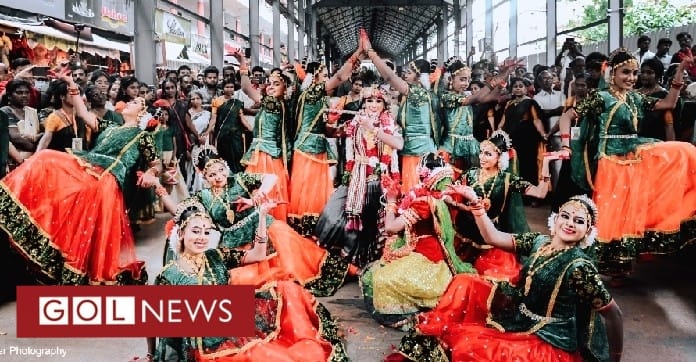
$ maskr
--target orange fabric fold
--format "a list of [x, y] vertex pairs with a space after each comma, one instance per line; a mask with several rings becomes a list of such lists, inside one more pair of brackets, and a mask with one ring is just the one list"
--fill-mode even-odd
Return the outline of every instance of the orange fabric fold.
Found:
[[408, 156], [404, 155], [402, 158], [402, 170], [401, 174], [402, 180], [402, 192], [407, 193], [412, 188], [420, 182], [419, 177], [417, 172], [417, 168], [421, 157], [417, 156]]
[[516, 284], [519, 279], [519, 272], [523, 266], [518, 261], [514, 253], [507, 252], [498, 248], [492, 248], [482, 251], [476, 260], [474, 266], [476, 268], [480, 275], [497, 280], [505, 280], [509, 281], [513, 284]]
[[492, 290], [492, 284], [480, 276], [471, 274], [458, 274], [450, 283], [447, 290], [433, 310], [419, 315], [418, 331], [422, 334], [438, 337], [442, 343], [450, 348], [453, 361], [510, 361], [551, 362], [582, 361], [580, 354], [568, 352], [552, 346], [535, 335], [522, 335], [511, 333], [505, 333], [485, 326], [488, 310], [488, 298]]
[[688, 143], [678, 142], [661, 142], [639, 149], [640, 161], [619, 163], [614, 158], [600, 158], [598, 166], [598, 171], [596, 176], [594, 200], [598, 207], [599, 215], [597, 226], [599, 242], [606, 242], [624, 237], [642, 237], [646, 230], [668, 232], [677, 232], [682, 221], [696, 216], [696, 148]]
[[[27, 159], [23, 164], [1, 181], [17, 201], [23, 205], [38, 228], [47, 234], [54, 247], [60, 250], [68, 267], [88, 275], [91, 283], [104, 283], [113, 282], [119, 273], [130, 271], [137, 280], [145, 263], [136, 259], [134, 240], [129, 224], [120, 187], [113, 175], [100, 169], [87, 173], [86, 168], [80, 165], [76, 157], [67, 153], [50, 150], [44, 150]], [[103, 174], [98, 179], [95, 174]], [[34, 250], [29, 252], [41, 253]]]
[[239, 285], [253, 285], [259, 287], [268, 282], [280, 280], [296, 280], [304, 285], [318, 277], [323, 263], [327, 255], [327, 251], [308, 239], [301, 236], [284, 222], [274, 221], [268, 229], [269, 240], [276, 252], [276, 255], [264, 261], [243, 266], [230, 270], [230, 284]]
[[[249, 164], [245, 170], [248, 173], [274, 174], [279, 178], [271, 191], [267, 196], [271, 199], [281, 202], [289, 202], [289, 194], [288, 190], [289, 176], [282, 159], [275, 159], [266, 153], [257, 150], [251, 159], [257, 161], [253, 164]], [[270, 213], [274, 218], [285, 222], [287, 219], [287, 204], [278, 204]]]
[[277, 337], [265, 343], [259, 343], [237, 355], [214, 358], [203, 358], [197, 356], [199, 361], [225, 361], [244, 362], [267, 361], [284, 362], [327, 361], [332, 353], [332, 345], [320, 337], [320, 323], [319, 318], [315, 311], [316, 299], [308, 292], [298, 285], [292, 282], [277, 282], [276, 287], [278, 294], [282, 301], [282, 307], [280, 317], [280, 326]]
[[327, 153], [315, 154], [306, 154], [302, 152], [295, 151], [293, 158], [292, 169], [292, 177], [290, 183], [291, 195], [288, 207], [288, 212], [291, 216], [302, 217], [303, 215], [310, 214], [318, 216], [322, 211], [333, 191], [333, 182], [329, 178], [329, 169], [330, 165], [327, 160]]

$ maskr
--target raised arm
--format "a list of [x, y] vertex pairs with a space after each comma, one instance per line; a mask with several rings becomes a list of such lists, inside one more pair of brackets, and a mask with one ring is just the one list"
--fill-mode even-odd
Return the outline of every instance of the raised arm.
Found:
[[474, 104], [491, 102], [498, 99], [501, 89], [507, 86], [506, 80], [515, 69], [522, 64], [522, 60], [515, 58], [509, 58], [504, 60], [502, 64], [499, 66], [500, 70], [499, 74], [491, 79], [485, 86], [476, 93], [466, 98], [465, 104]]
[[665, 98], [658, 100], [654, 107], [654, 110], [670, 110], [675, 108], [681, 90], [684, 85], [683, 78], [684, 69], [685, 69], [694, 64], [694, 58], [690, 51], [689, 51], [680, 62], [674, 77], [671, 83], [669, 92]]
[[474, 216], [476, 224], [485, 242], [488, 244], [507, 251], [514, 251], [513, 235], [497, 230], [493, 223], [488, 217], [484, 208], [483, 203], [471, 186], [461, 185], [451, 185], [448, 192], [461, 195], [468, 203]]
[[385, 209], [385, 231], [390, 234], [395, 234], [405, 229], [406, 223], [403, 216], [397, 216], [398, 207], [397, 204], [398, 197], [400, 194], [400, 188], [398, 180], [394, 180], [387, 176], [382, 176], [382, 187], [385, 191], [385, 197], [387, 201], [387, 205]]
[[339, 70], [339, 71], [326, 81], [325, 89], [328, 95], [333, 94], [334, 90], [340, 86], [344, 81], [349, 80], [353, 69], [357, 63], [359, 63], [361, 55], [363, 54], [362, 42], [359, 42], [358, 49], [354, 53], [344, 64]]
[[76, 115], [80, 117], [85, 123], [89, 127], [93, 130], [98, 130], [98, 120], [95, 114], [88, 110], [80, 93], [80, 90], [78, 86], [73, 80], [70, 69], [66, 66], [57, 75], [58, 78], [68, 83], [68, 95], [75, 110]]
[[243, 265], [257, 262], [267, 259], [267, 246], [268, 238], [266, 221], [266, 217], [269, 210], [276, 206], [276, 203], [272, 201], [266, 201], [258, 206], [259, 217], [259, 221], [254, 239], [253, 247], [246, 252], [242, 260]]
[[409, 86], [407, 82], [402, 79], [380, 58], [372, 47], [366, 32], [361, 30], [360, 38], [363, 46], [369, 59], [372, 61], [379, 73], [384, 79], [388, 83], [401, 94], [405, 96], [409, 94]]
[[235, 50], [232, 54], [238, 61], [240, 65], [239, 69], [239, 73], [241, 78], [241, 88], [243, 92], [251, 99], [256, 103], [260, 103], [262, 99], [262, 96], [259, 90], [253, 87], [250, 80], [249, 75], [249, 67], [246, 59], [242, 53], [241, 54], [239, 50]]

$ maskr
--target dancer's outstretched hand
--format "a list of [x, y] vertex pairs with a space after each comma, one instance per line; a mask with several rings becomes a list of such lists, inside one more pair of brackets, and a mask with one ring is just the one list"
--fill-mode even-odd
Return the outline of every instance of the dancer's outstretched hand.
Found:
[[446, 195], [460, 195], [466, 199], [470, 201], [474, 201], [478, 199], [478, 195], [476, 193], [473, 188], [467, 185], [456, 184], [448, 185], [448, 189], [444, 191]]
[[285, 201], [281, 201], [269, 199], [265, 199], [265, 201], [264, 202], [257, 206], [259, 211], [260, 216], [261, 215], [265, 215], [269, 213], [268, 212], [277, 206], [281, 204], [287, 204], [287, 202]]
[[381, 179], [381, 185], [387, 202], [396, 202], [401, 192], [401, 188], [399, 180], [394, 179], [387, 175], [383, 175]]
[[360, 32], [360, 37], [362, 44], [364, 50], [367, 51], [373, 48], [372, 47], [372, 46], [367, 33], [365, 29], [361, 27]]
[[517, 68], [520, 66], [524, 65], [524, 58], [511, 57], [507, 58], [499, 65], [500, 73], [505, 75], [506, 76], [512, 73]]
[[243, 211], [249, 208], [254, 206], [254, 203], [252, 199], [240, 197], [240, 198], [232, 202], [232, 203], [237, 205], [236, 207], [236, 211], [239, 212]]

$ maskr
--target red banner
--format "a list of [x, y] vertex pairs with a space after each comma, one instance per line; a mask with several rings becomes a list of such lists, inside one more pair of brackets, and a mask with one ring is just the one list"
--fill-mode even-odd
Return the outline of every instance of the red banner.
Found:
[[250, 286], [58, 286], [17, 286], [17, 336], [21, 338], [52, 337], [210, 337], [219, 336], [254, 337], [254, 288]]

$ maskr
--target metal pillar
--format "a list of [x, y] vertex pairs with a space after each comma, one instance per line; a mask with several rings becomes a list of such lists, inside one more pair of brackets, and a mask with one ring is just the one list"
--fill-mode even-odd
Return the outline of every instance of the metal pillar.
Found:
[[556, 33], [557, 29], [556, 18], [556, 12], [557, 8], [556, 0], [547, 0], [546, 5], [547, 10], [546, 19], [546, 33], [547, 37], [546, 44], [546, 64], [551, 65], [555, 64], [556, 52]]
[[461, 56], [460, 51], [460, 41], [461, 19], [461, 5], [459, 0], [454, 0], [453, 5], [453, 15], [455, 23], [454, 36], [454, 53], [453, 55], [457, 56]]
[[609, 5], [608, 12], [609, 18], [608, 31], [609, 33], [607, 54], [624, 45], [623, 44], [623, 19], [624, 13], [623, 4], [623, 0], [609, 0]]
[[448, 57], [447, 34], [447, 20], [448, 16], [447, 11], [447, 7], [443, 5], [442, 10], [442, 14], [437, 24], [437, 58], [439, 64], [443, 63]]
[[[494, 27], [493, 20], [493, 0], [485, 0], [485, 32], [484, 49], [481, 50], [484, 51], [484, 55], [492, 58], [494, 46], [493, 31]], [[487, 44], [491, 48], [485, 48]]]
[[272, 8], [273, 12], [273, 63], [275, 67], [279, 67], [281, 62], [280, 43], [281, 45], [280, 28], [280, 0], [273, 0]]
[[295, 46], [296, 46], [294, 37], [295, 29], [295, 24], [293, 19], [294, 11], [294, 5], [293, 1], [287, 1], [287, 8], [290, 15], [288, 19], [287, 18], [288, 26], [287, 43], [286, 47], [287, 53], [287, 60], [290, 64], [294, 64], [295, 54]]
[[[310, 52], [311, 56], [314, 61], [318, 61], [318, 50], [319, 40], [317, 36], [317, 13], [316, 9], [312, 6], [311, 12], [310, 23], [310, 29], [309, 33], [311, 34], [309, 42], [310, 46]], [[314, 0], [308, 0], [308, 4], [314, 5]]]
[[423, 44], [422, 45], [422, 59], [425, 59], [426, 61], [430, 61], [427, 59], [428, 49], [428, 38], [427, 34], [423, 34], [422, 37]]
[[465, 51], [467, 62], [468, 60], [470, 51], [475, 45], [473, 38], [473, 0], [466, 0], [465, 16], [466, 38], [466, 44], [467, 48]]
[[509, 0], [509, 48], [509, 57], [516, 57], [517, 55], [518, 40], [517, 39], [518, 15], [517, 0]]
[[134, 28], [134, 49], [137, 49], [137, 56], [131, 55], [134, 64], [136, 77], [141, 81], [150, 84], [156, 84], [155, 73], [156, 58], [155, 46], [156, 42], [152, 41], [155, 37], [155, 31], [154, 27], [155, 21], [154, 17], [155, 11], [155, 0], [143, 0], [134, 2], [135, 19]]
[[259, 0], [249, 0], [249, 38], [251, 53], [250, 65], [255, 66], [260, 64], [259, 59], [260, 47], [259, 40], [260, 42], [259, 23]]
[[306, 56], [305, 49], [306, 20], [305, 4], [305, 0], [298, 0], [298, 18], [299, 22], [298, 27], [298, 58], [301, 60]]
[[224, 56], [224, 21], [223, 16], [217, 16], [214, 14], [223, 14], [223, 0], [211, 0], [210, 3], [210, 48], [211, 64], [221, 70], [223, 66]]

